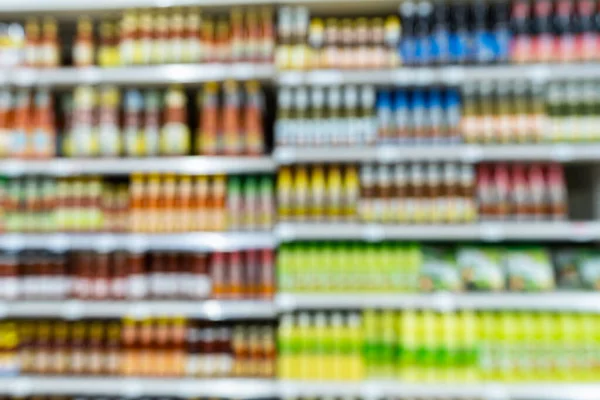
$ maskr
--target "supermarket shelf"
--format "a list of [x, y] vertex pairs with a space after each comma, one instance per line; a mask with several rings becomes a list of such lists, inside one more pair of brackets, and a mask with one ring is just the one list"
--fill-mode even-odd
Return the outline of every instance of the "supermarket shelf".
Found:
[[271, 232], [195, 232], [193, 233], [167, 234], [148, 234], [126, 233], [118, 234], [108, 233], [40, 234], [8, 234], [0, 235], [0, 249], [9, 250], [44, 249], [59, 252], [69, 250], [93, 250], [100, 251], [127, 250], [131, 251], [158, 250], [222, 251], [258, 248], [272, 248], [276, 246], [276, 242]]
[[0, 392], [19, 397], [24, 397], [30, 395], [118, 395], [131, 398], [145, 395], [152, 396], [176, 396], [186, 398], [198, 396], [229, 398], [252, 398], [275, 397], [277, 393], [274, 381], [266, 379], [230, 379], [154, 378], [84, 377], [49, 377], [26, 376], [15, 378], [0, 378]]
[[65, 67], [53, 69], [42, 69], [16, 68], [12, 70], [0, 70], [0, 84], [6, 84], [24, 87], [35, 86], [71, 86], [85, 84], [112, 84], [133, 86], [178, 83], [185, 83], [189, 84], [213, 81], [223, 81], [227, 79], [272, 81], [275, 69], [272, 64], [236, 63], [238, 64], [182, 64], [166, 65], [132, 66], [113, 68], [90, 67], [86, 68]]
[[275, 150], [273, 156], [278, 164], [307, 163], [370, 162], [434, 161], [476, 162], [485, 161], [544, 161], [567, 162], [591, 162], [600, 161], [600, 144], [560, 144], [497, 145], [409, 146], [391, 146], [391, 145], [371, 147], [322, 147], [308, 148], [282, 147]]
[[456, 225], [447, 224], [415, 225], [394, 225], [333, 222], [325, 223], [279, 223], [276, 228], [276, 236], [280, 241], [309, 240], [363, 240], [370, 241], [393, 240], [437, 240], [441, 241], [474, 240], [488, 242], [497, 242], [509, 240], [562, 241], [587, 242], [600, 239], [600, 222], [486, 222], [470, 224]]
[[[75, 0], [54, 0], [50, 2], [42, 0], [29, 0], [21, 3], [5, 2], [0, 3], [0, 13], [13, 13], [11, 14], [41, 11], [45, 12], [76, 11], [91, 11], [114, 10], [127, 8], [183, 6], [188, 6], [192, 5], [206, 7], [217, 6], [221, 7], [239, 5], [256, 5], [269, 4], [292, 5], [305, 5], [311, 7], [316, 6], [325, 7], [323, 0], [280, 0], [276, 1], [246, 0], [223, 0], [219, 1], [215, 0], [102, 0], [93, 2], [89, 1], [83, 2]], [[368, 5], [371, 9], [375, 6], [380, 6], [386, 9], [394, 10], [397, 6], [397, 0], [370, 0]], [[364, 0], [330, 0], [326, 2], [331, 6], [349, 5], [359, 7], [364, 6]]]
[[469, 399], [476, 398], [494, 400], [519, 399], [557, 400], [576, 400], [591, 399], [600, 395], [600, 384], [561, 384], [551, 383], [529, 384], [510, 384], [490, 383], [474, 384], [470, 383], [458, 384], [415, 384], [373, 380], [362, 382], [323, 382], [281, 381], [279, 391], [282, 397], [347, 397], [379, 398], [385, 396], [407, 398], [460, 398]]
[[429, 85], [436, 84], [451, 85], [464, 83], [468, 81], [528, 79], [541, 82], [549, 80], [582, 79], [600, 78], [600, 66], [596, 63], [589, 64], [548, 64], [514, 65], [466, 66], [424, 67], [401, 67], [396, 69], [374, 70], [317, 70], [305, 72], [301, 71], [289, 71], [278, 73], [278, 84], [292, 86], [303, 85], [369, 84], [374, 85]]
[[478, 310], [530, 310], [571, 311], [600, 312], [600, 295], [596, 293], [576, 292], [551, 292], [547, 293], [462, 293], [404, 294], [380, 293], [376, 294], [362, 293], [329, 294], [325, 293], [281, 293], [276, 296], [276, 303], [279, 311], [292, 311], [301, 309], [316, 310], [379, 308], [392, 309], [408, 309], [419, 308], [439, 310], [471, 309]]
[[180, 157], [117, 158], [77, 159], [62, 158], [43, 160], [28, 160], [10, 159], [0, 160], [0, 175], [16, 176], [23, 175], [35, 175], [66, 176], [95, 174], [108, 175], [127, 175], [135, 172], [142, 173], [169, 173], [192, 174], [210, 174], [229, 173], [233, 174], [260, 173], [273, 173], [276, 169], [274, 161], [269, 157], [221, 157], [199, 156], [184, 156]]
[[243, 319], [272, 319], [277, 315], [273, 302], [258, 300], [234, 300], [220, 301], [216, 300], [194, 301], [87, 301], [76, 300], [55, 301], [0, 301], [0, 316], [4, 317], [59, 318], [71, 319], [94, 318], [121, 318], [125, 316], [136, 318], [142, 318], [154, 316], [170, 316], [174, 315], [214, 320]]

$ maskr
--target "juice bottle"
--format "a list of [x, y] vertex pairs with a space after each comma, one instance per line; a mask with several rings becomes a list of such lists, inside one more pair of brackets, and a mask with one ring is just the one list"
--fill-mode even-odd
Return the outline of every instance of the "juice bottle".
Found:
[[198, 92], [197, 99], [198, 109], [200, 122], [198, 126], [197, 137], [197, 153], [203, 155], [216, 155], [222, 152], [223, 148], [223, 144], [220, 139], [220, 135], [218, 131], [220, 114], [219, 110], [218, 87], [216, 82], [211, 82], [204, 85], [203, 89]]
[[295, 206], [293, 200], [294, 199], [293, 194], [294, 187], [292, 171], [291, 167], [283, 167], [278, 170], [277, 185], [277, 196], [278, 218], [279, 219], [284, 221], [289, 219], [295, 214]]
[[40, 66], [40, 62], [42, 57], [40, 38], [40, 31], [39, 20], [31, 18], [26, 21], [25, 28], [24, 62], [26, 67], [32, 67], [32, 68]]
[[30, 103], [30, 92], [26, 89], [20, 89], [16, 95], [12, 126], [12, 131], [9, 148], [9, 154], [16, 157], [23, 157], [27, 156], [29, 151], [28, 136], [30, 125], [29, 121]]
[[124, 11], [121, 21], [120, 28], [120, 41], [119, 45], [120, 61], [122, 65], [131, 65], [135, 63], [136, 48], [138, 43], [138, 20], [136, 12], [132, 10]]
[[275, 42], [275, 37], [273, 19], [273, 9], [269, 6], [264, 6], [260, 8], [259, 17], [259, 30], [260, 28], [259, 37], [259, 61], [266, 62], [272, 62], [273, 58]]
[[118, 55], [114, 55], [114, 43], [116, 39], [116, 26], [107, 21], [103, 21], [100, 26], [100, 42], [97, 53], [97, 61], [99, 66], [104, 67], [110, 67], [118, 65]]
[[174, 8], [171, 14], [169, 22], [169, 40], [167, 58], [167, 62], [174, 63], [180, 63], [183, 61], [184, 45], [184, 36], [185, 22], [183, 13], [181, 8]]
[[214, 230], [223, 231], [228, 229], [226, 213], [226, 176], [218, 175], [213, 178], [212, 185], [212, 193], [214, 208], [212, 213]]
[[217, 62], [227, 63], [232, 61], [232, 48], [230, 23], [225, 19], [218, 19], [216, 23], [215, 30], [215, 36], [214, 47], [216, 59]]
[[275, 207], [273, 199], [274, 195], [273, 186], [273, 182], [272, 178], [267, 176], [263, 176], [260, 180], [259, 186], [260, 194], [260, 215], [259, 226], [263, 229], [267, 230], [272, 228], [275, 220]]
[[292, 214], [296, 220], [303, 220], [308, 216], [309, 198], [309, 181], [308, 168], [304, 166], [298, 166], [296, 169], [292, 186], [293, 188], [293, 195], [292, 205], [293, 203]]

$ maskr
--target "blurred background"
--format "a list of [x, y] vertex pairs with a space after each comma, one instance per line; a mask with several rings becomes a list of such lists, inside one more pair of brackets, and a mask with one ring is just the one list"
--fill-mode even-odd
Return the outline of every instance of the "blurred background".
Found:
[[204, 399], [384, 400], [435, 399], [486, 400], [589, 400], [600, 397], [600, 182], [600, 2], [589, 0], [450, 0], [428, 1], [350, 0], [178, 0], [14, 1], [0, 1], [0, 397], [13, 400]]

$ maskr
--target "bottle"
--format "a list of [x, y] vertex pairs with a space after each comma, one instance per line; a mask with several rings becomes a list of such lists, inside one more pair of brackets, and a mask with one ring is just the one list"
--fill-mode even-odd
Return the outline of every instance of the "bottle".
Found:
[[[120, 31], [120, 41], [119, 45], [120, 61], [122, 65], [134, 65], [136, 58], [136, 48], [138, 44], [138, 23], [137, 14], [132, 9], [124, 12], [121, 22]], [[157, 22], [157, 30], [159, 24]]]
[[224, 100], [222, 120], [223, 146], [224, 153], [228, 155], [236, 155], [242, 153], [243, 145], [239, 122], [241, 101], [239, 89], [237, 82], [233, 81], [227, 81], [224, 86]]
[[597, 58], [595, 52], [599, 41], [598, 32], [596, 28], [597, 23], [593, 20], [596, 18], [599, 11], [592, 0], [578, 0], [576, 3], [576, 22], [578, 34], [576, 38], [576, 61], [589, 62]]
[[183, 62], [192, 63], [197, 63], [201, 61], [202, 57], [202, 45], [200, 39], [200, 28], [202, 20], [200, 10], [197, 8], [188, 9], [185, 19], [185, 28], [184, 35], [185, 39], [183, 53]]
[[432, 20], [433, 12], [433, 7], [431, 3], [427, 1], [422, 1], [417, 4], [416, 10], [415, 39], [415, 60], [417, 65], [429, 65], [432, 61], [432, 53], [430, 35], [430, 24]]
[[125, 92], [124, 105], [124, 128], [123, 132], [124, 146], [124, 153], [129, 156], [138, 157], [142, 155], [143, 141], [141, 134], [142, 125], [141, 116], [143, 105], [143, 99], [141, 94], [138, 90], [130, 89]]
[[[248, 34], [256, 34], [256, 31], [252, 32], [247, 25], [245, 27], [242, 11], [239, 7], [233, 7], [230, 12], [230, 21], [231, 25], [230, 36], [231, 61], [234, 62], [249, 61], [253, 61], [254, 53], [253, 50], [246, 55], [245, 42], [245, 31], [246, 29]], [[254, 13], [254, 24], [252, 28], [256, 28], [256, 14]], [[248, 11], [247, 15], [251, 13]]]
[[554, 52], [558, 54], [558, 61], [565, 63], [566, 62], [572, 62], [575, 58], [575, 52], [574, 15], [574, 0], [558, 0], [555, 7], [554, 22], [558, 36], [554, 46]]
[[536, 1], [534, 5], [533, 25], [534, 37], [533, 35], [531, 46], [533, 61], [540, 62], [549, 62], [553, 56], [553, 41], [551, 29], [552, 27], [552, 2], [549, 0]]
[[277, 29], [278, 43], [275, 56], [275, 63], [279, 69], [285, 70], [291, 67], [292, 34], [292, 8], [284, 6], [283, 7], [279, 7], [278, 12]]
[[94, 110], [97, 104], [97, 95], [93, 87], [89, 86], [80, 86], [75, 88], [74, 95], [74, 102], [75, 108], [73, 112], [73, 152], [75, 156], [90, 156], [95, 155], [94, 149], [96, 141], [94, 125]]
[[517, 0], [512, 4], [511, 19], [511, 25], [513, 33], [513, 37], [511, 43], [511, 48], [510, 52], [512, 61], [520, 64], [530, 62], [532, 56], [531, 47], [530, 28], [531, 12], [529, 0]]
[[458, 3], [452, 6], [450, 13], [450, 33], [449, 38], [450, 60], [452, 64], [465, 64], [468, 60], [468, 46], [469, 34], [467, 30], [467, 10], [466, 5]]
[[263, 62], [272, 63], [273, 61], [275, 42], [275, 37], [273, 21], [273, 9], [269, 6], [264, 6], [260, 8], [259, 19], [259, 26], [260, 32], [258, 36], [259, 38], [259, 61]]
[[38, 20], [30, 17], [25, 24], [25, 34], [24, 57], [25, 66], [33, 68], [40, 66], [42, 57], [40, 38], [40, 28]]
[[118, 65], [118, 55], [114, 55], [114, 49], [116, 37], [116, 26], [109, 22], [103, 21], [100, 26], [100, 43], [98, 49], [97, 57], [98, 65], [102, 67], [110, 67]]
[[153, 25], [154, 25], [153, 34], [152, 46], [151, 63], [156, 64], [163, 64], [168, 62], [169, 44], [170, 44], [169, 33], [169, 21], [167, 13], [163, 11], [159, 11], [154, 14]]
[[121, 154], [121, 134], [119, 126], [119, 121], [120, 97], [118, 89], [113, 86], [106, 86], [100, 89], [99, 126], [99, 149], [101, 155], [114, 157]]
[[158, 156], [160, 153], [160, 131], [161, 123], [160, 119], [161, 113], [161, 100], [160, 93], [156, 90], [149, 89], [144, 93], [144, 111], [143, 134], [143, 152], [145, 156]]
[[169, 38], [167, 52], [167, 62], [174, 63], [180, 63], [183, 61], [184, 45], [184, 37], [185, 21], [181, 8], [177, 7], [173, 9], [169, 22]]
[[77, 67], [87, 67], [94, 64], [94, 55], [93, 28], [91, 20], [87, 17], [79, 17], [77, 25], [77, 33], [73, 48], [73, 64]]
[[378, 91], [376, 107], [377, 121], [377, 143], [388, 144], [391, 142], [392, 138], [391, 130], [393, 126], [392, 121], [392, 102], [391, 93], [388, 91]]
[[509, 27], [509, 14], [508, 5], [502, 2], [498, 2], [492, 5], [491, 13], [493, 20], [492, 27], [494, 39], [495, 51], [495, 62], [500, 63], [505, 63], [509, 61], [510, 53], [510, 39], [511, 33]]
[[[401, 58], [404, 64], [410, 66], [417, 64], [417, 53], [416, 55], [417, 39], [415, 36], [416, 22], [417, 21], [416, 14], [416, 7], [414, 3], [410, 1], [406, 1], [401, 3], [399, 10], [402, 23], [402, 35], [399, 49]], [[440, 22], [437, 20], [436, 25]]]
[[185, 155], [190, 153], [190, 133], [187, 124], [187, 100], [184, 92], [182, 88], [178, 86], [172, 86], [167, 91], [165, 95], [163, 121], [161, 132], [160, 144], [161, 154], [168, 155]]
[[46, 17], [43, 24], [42, 39], [40, 48], [41, 54], [41, 65], [48, 68], [54, 68], [59, 66], [60, 62], [60, 50], [57, 35], [57, 22], [52, 18]]
[[197, 93], [197, 100], [200, 124], [198, 125], [197, 138], [196, 142], [198, 146], [197, 153], [201, 155], [216, 155], [221, 153], [222, 149], [222, 145], [220, 142], [220, 136], [218, 131], [219, 121], [219, 115], [218, 88], [217, 83], [211, 82], [204, 85], [203, 89]]
[[144, 65], [150, 64], [153, 50], [153, 17], [151, 11], [148, 9], [143, 9], [139, 12], [138, 21], [138, 38], [136, 46], [136, 55], [137, 57], [137, 49], [139, 49], [139, 59], [136, 58], [136, 63]]
[[35, 101], [33, 113], [33, 129], [30, 146], [31, 146], [31, 156], [38, 158], [49, 158], [55, 156], [56, 133], [54, 121], [53, 107], [53, 103], [48, 89], [38, 89], [35, 97]]

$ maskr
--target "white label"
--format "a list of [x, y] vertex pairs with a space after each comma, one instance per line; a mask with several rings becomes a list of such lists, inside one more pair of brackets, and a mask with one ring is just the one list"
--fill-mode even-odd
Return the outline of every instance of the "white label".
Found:
[[377, 242], [381, 241], [385, 238], [385, 234], [384, 230], [381, 226], [377, 225], [371, 225], [366, 227], [365, 227], [363, 231], [363, 238], [367, 241], [373, 242]]
[[505, 235], [502, 227], [494, 224], [483, 223], [480, 227], [480, 236], [483, 241], [490, 242], [498, 242], [504, 239]]

